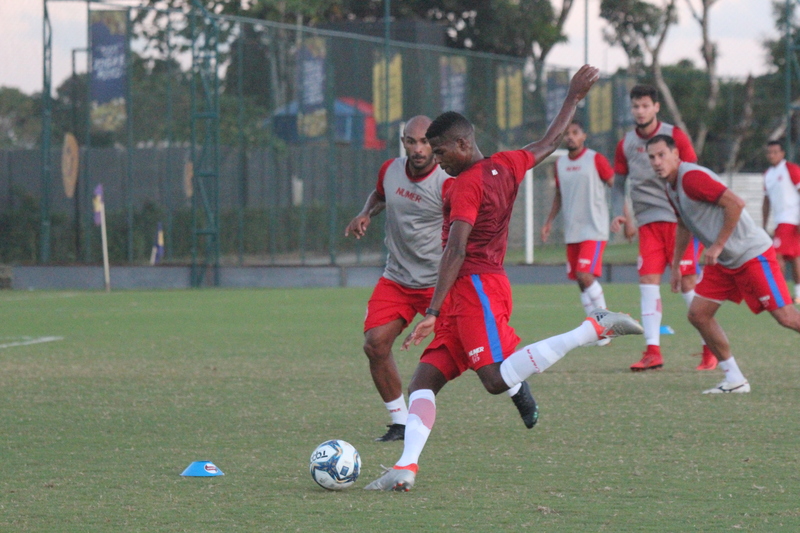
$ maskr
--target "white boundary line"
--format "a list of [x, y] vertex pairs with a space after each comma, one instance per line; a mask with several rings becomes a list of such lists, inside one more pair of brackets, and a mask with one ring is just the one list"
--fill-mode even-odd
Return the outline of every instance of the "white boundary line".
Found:
[[28, 340], [15, 342], [4, 344], [0, 344], [0, 349], [12, 347], [29, 345], [63, 340], [63, 337], [53, 336], [49, 336], [45, 337], [41, 337]]

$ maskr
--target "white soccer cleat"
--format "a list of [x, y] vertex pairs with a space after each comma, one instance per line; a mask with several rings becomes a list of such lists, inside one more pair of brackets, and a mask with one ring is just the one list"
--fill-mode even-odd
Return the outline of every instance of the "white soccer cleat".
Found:
[[741, 382], [732, 384], [726, 381], [723, 381], [713, 388], [703, 391], [703, 394], [737, 393], [749, 393], [751, 389], [748, 381], [745, 380]]
[[587, 318], [595, 328], [599, 339], [608, 339], [624, 335], [643, 334], [644, 331], [641, 325], [629, 315], [610, 311], [600, 308], [596, 308], [590, 312]]
[[373, 490], [394, 491], [407, 492], [414, 486], [416, 474], [412, 471], [407, 469], [398, 469], [392, 468], [385, 471], [383, 475], [366, 486], [364, 490]]

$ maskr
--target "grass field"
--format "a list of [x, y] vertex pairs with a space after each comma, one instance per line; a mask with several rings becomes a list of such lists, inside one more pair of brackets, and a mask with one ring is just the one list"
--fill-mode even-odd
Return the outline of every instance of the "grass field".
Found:
[[[663, 338], [666, 367], [661, 371], [635, 375], [626, 370], [642, 351], [642, 338], [619, 338], [608, 347], [577, 349], [549, 371], [530, 380], [542, 412], [538, 427], [526, 431], [507, 396], [489, 396], [471, 372], [446, 387], [438, 397], [437, 423], [422, 457], [416, 488], [405, 494], [367, 492], [360, 489], [400, 456], [401, 443], [374, 443], [388, 418], [370, 380], [361, 347], [361, 326], [368, 289], [204, 290], [172, 292], [0, 292], [0, 346], [47, 335], [65, 337], [57, 342], [0, 348], [0, 406], [2, 470], [0, 474], [0, 531], [331, 531], [335, 532], [404, 531], [800, 531], [799, 337], [764, 316], [752, 316], [744, 307], [725, 306], [720, 316], [754, 392], [747, 395], [703, 396], [700, 391], [719, 382], [720, 372], [694, 372], [700, 340], [687, 323], [682, 299], [665, 293], [665, 320], [677, 333]], [[582, 316], [574, 286], [515, 286], [514, 326], [527, 342], [577, 326]], [[307, 460], [315, 445], [329, 438], [342, 438], [357, 446], [363, 461], [362, 477], [353, 489], [334, 494], [318, 488], [308, 475]], [[633, 285], [606, 285], [609, 306], [638, 314], [638, 288]], [[211, 460], [227, 475], [215, 478], [183, 478], [178, 474], [194, 460]], [[420, 351], [396, 354], [404, 377], [410, 375]]]

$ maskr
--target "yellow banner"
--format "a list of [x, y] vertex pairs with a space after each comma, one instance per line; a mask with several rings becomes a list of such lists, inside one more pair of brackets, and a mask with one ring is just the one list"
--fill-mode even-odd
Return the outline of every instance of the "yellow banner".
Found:
[[499, 130], [505, 130], [517, 128], [521, 126], [523, 121], [523, 84], [522, 69], [516, 66], [510, 66], [506, 65], [499, 68], [498, 75], [496, 79], [496, 103], [497, 125]]
[[[398, 52], [389, 60], [389, 105], [388, 122], [401, 121], [403, 113], [402, 72], [402, 56]], [[386, 92], [386, 61], [382, 54], [376, 54], [376, 60], [373, 66], [373, 96], [374, 116], [377, 124], [386, 123], [386, 102], [385, 98]]]
[[607, 80], [603, 81], [599, 81], [588, 93], [589, 112], [589, 132], [593, 134], [599, 134], [608, 132], [612, 130], [612, 111], [613, 107], [612, 96], [612, 83]]

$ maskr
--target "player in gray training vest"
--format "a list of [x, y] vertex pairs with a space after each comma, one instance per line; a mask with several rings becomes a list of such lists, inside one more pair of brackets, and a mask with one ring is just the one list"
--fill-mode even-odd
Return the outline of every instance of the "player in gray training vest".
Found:
[[[555, 167], [556, 191], [550, 213], [541, 231], [542, 241], [546, 243], [552, 230], [552, 224], [558, 213], [563, 209], [564, 239], [567, 245], [567, 274], [569, 279], [577, 281], [580, 291], [580, 298], [585, 314], [596, 308], [607, 309], [602, 287], [597, 279], [602, 273], [602, 256], [609, 237], [609, 213], [607, 199], [607, 189], [613, 185], [614, 172], [608, 160], [601, 154], [584, 146], [587, 136], [580, 122], [574, 121], [568, 127], [564, 139], [568, 154], [558, 158]], [[604, 339], [597, 344], [605, 346], [611, 339]]]
[[[645, 146], [649, 138], [663, 134], [673, 137], [682, 161], [696, 162], [697, 158], [688, 136], [680, 128], [658, 121], [659, 104], [657, 89], [648, 85], [637, 85], [630, 90], [631, 112], [637, 127], [627, 133], [617, 146], [614, 163], [616, 195], [616, 211], [626, 213], [611, 220], [611, 231], [617, 233], [624, 222], [626, 237], [630, 240], [639, 231], [638, 273], [640, 286], [642, 322], [646, 347], [641, 359], [630, 366], [631, 371], [642, 371], [661, 368], [664, 364], [660, 348], [660, 333], [662, 318], [660, 285], [662, 276], [672, 259], [676, 232], [676, 217], [669, 204], [662, 184], [651, 168], [647, 156]], [[694, 289], [699, 273], [699, 259], [702, 248], [695, 240], [685, 251], [680, 265], [682, 272], [682, 296], [688, 308], [694, 295]], [[701, 363], [697, 370], [714, 370], [717, 361], [707, 346], [703, 346]], [[627, 184], [635, 218], [635, 225], [625, 206]]]
[[[432, 120], [425, 116], [416, 116], [408, 120], [403, 133], [402, 142], [407, 155], [385, 161], [379, 172], [376, 187], [369, 196], [362, 210], [346, 227], [345, 237], [352, 233], [358, 239], [365, 235], [372, 218], [385, 209], [385, 244], [388, 251], [384, 273], [378, 282], [368, 303], [364, 327], [365, 340], [363, 348], [368, 360], [373, 381], [391, 417], [387, 432], [376, 440], [384, 442], [403, 439], [408, 411], [402, 388], [402, 382], [392, 351], [394, 341], [418, 313], [424, 316], [432, 297], [442, 253], [443, 194], [454, 180], [436, 164], [425, 133]], [[538, 410], [528, 387], [520, 387], [510, 394], [527, 427], [534, 427]]]
[[714, 316], [724, 300], [740, 303], [743, 299], [755, 314], [766, 310], [783, 326], [800, 333], [800, 313], [793, 305], [769, 235], [756, 224], [744, 208], [745, 202], [726, 187], [715, 173], [705, 167], [682, 161], [672, 136], [658, 135], [649, 140], [646, 147], [649, 160], [658, 177], [666, 182], [666, 193], [678, 217], [678, 225], [671, 274], [671, 288], [675, 293], [680, 289], [681, 277], [679, 265], [682, 254], [678, 251], [688, 244], [693, 233], [706, 247], [704, 275], [695, 288], [696, 294], [690, 305], [688, 317], [719, 361], [719, 366], [725, 373], [725, 379], [714, 388], [708, 389], [703, 393], [746, 393], [750, 391], [750, 385], [741, 372], [733, 355], [726, 335]]

